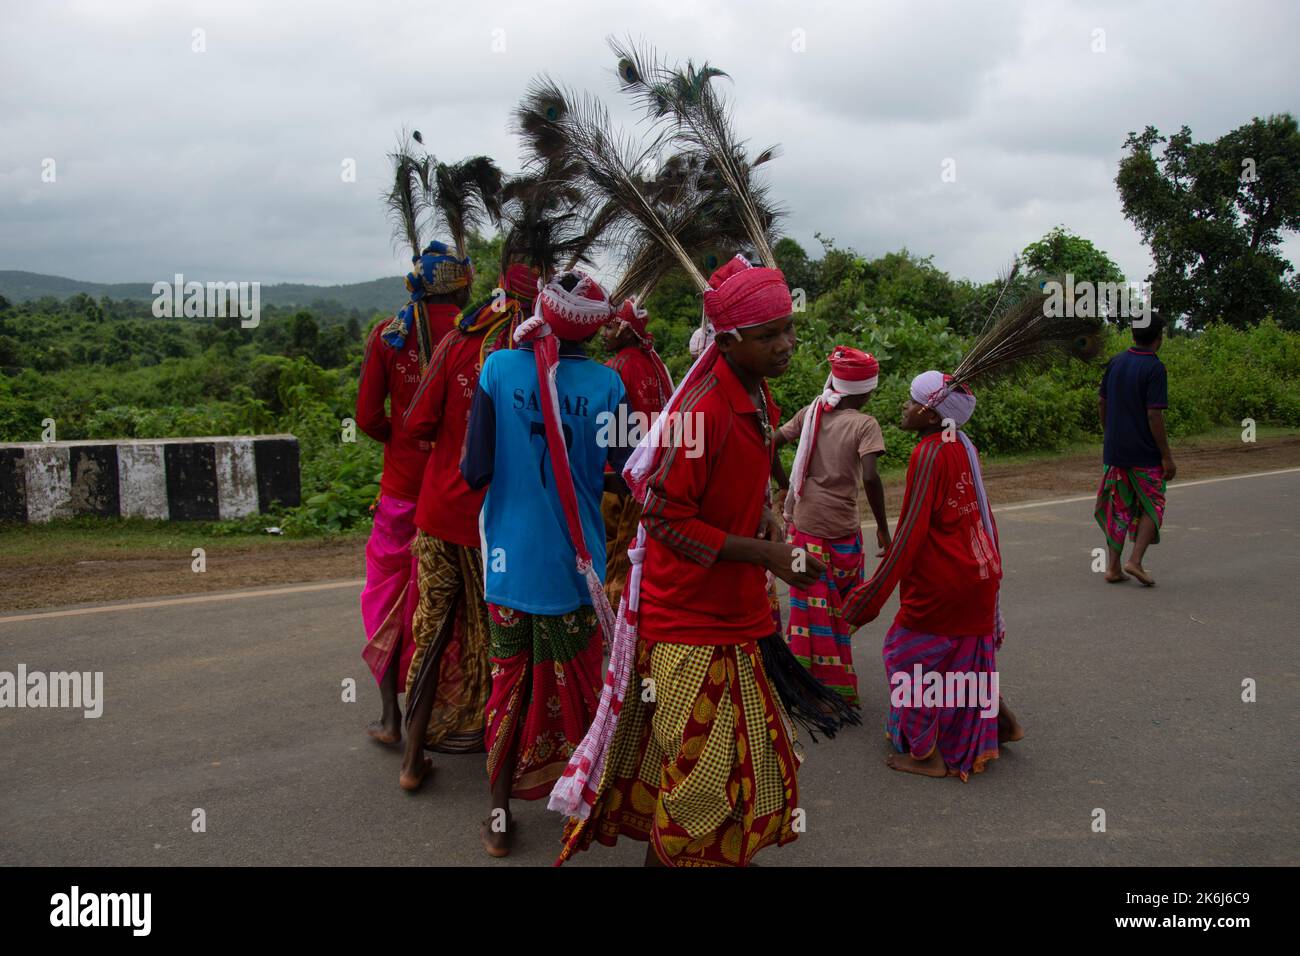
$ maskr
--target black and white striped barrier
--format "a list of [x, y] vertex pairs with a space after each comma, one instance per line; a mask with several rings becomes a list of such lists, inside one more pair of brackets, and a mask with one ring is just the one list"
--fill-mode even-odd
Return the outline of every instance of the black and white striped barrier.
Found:
[[224, 520], [269, 511], [274, 504], [293, 506], [300, 504], [299, 447], [293, 435], [222, 437], [0, 444], [0, 520], [34, 523], [78, 515], [180, 520]]

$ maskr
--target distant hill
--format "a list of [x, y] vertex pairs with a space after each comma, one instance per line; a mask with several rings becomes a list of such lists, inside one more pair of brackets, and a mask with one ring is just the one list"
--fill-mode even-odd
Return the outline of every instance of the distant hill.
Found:
[[[352, 284], [323, 286], [289, 283], [262, 285], [260, 295], [262, 305], [309, 307], [317, 303], [334, 303], [346, 310], [355, 308], [367, 316], [374, 312], [387, 313], [401, 305], [407, 297], [402, 277], [393, 277]], [[131, 300], [149, 302], [153, 301], [152, 283], [97, 283], [29, 272], [0, 270], [0, 294], [12, 302], [25, 302], [48, 296], [63, 299], [81, 292], [96, 299], [106, 296], [116, 300]], [[198, 276], [186, 276], [187, 280], [207, 281]]]

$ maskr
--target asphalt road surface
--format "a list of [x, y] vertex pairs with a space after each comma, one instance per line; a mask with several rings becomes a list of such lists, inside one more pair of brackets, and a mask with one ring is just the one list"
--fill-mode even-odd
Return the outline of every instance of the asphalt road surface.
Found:
[[[998, 511], [1006, 575], [1001, 593], [1009, 634], [999, 658], [1002, 691], [1027, 728], [1027, 736], [967, 784], [898, 774], [886, 768], [882, 722], [888, 694], [878, 649], [895, 607], [856, 634], [854, 651], [864, 697], [863, 724], [828, 743], [810, 744], [798, 779], [808, 830], [792, 845], [759, 854], [763, 865], [1002, 864], [1294, 864], [1298, 862], [1296, 591], [1300, 575], [1300, 470], [1172, 487], [1163, 541], [1147, 558], [1159, 586], [1107, 585], [1091, 569], [1093, 549], [1103, 544], [1086, 499], [1014, 506]], [[435, 756], [435, 772], [422, 792], [411, 796], [397, 789], [398, 756], [365, 737], [364, 724], [378, 716], [378, 693], [362, 661], [356, 582], [136, 603], [112, 611], [0, 618], [0, 671], [103, 671], [105, 703], [98, 720], [66, 709], [0, 709], [0, 865], [308, 864], [313, 865], [550, 865], [562, 823], [542, 802], [516, 805], [516, 849], [506, 861], [485, 857], [476, 830], [488, 807], [483, 756]], [[614, 850], [597, 846], [570, 865], [636, 865], [644, 845], [624, 840]], [[358, 701], [342, 701], [345, 678], [356, 680]], [[1255, 681], [1257, 701], [1242, 702], [1246, 678]], [[1105, 810], [1106, 832], [1093, 832], [1096, 809]], [[204, 810], [206, 832], [191, 829], [197, 808]]]

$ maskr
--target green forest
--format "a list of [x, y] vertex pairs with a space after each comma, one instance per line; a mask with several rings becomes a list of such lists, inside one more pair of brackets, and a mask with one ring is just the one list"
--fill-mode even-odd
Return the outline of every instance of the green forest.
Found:
[[[57, 440], [291, 433], [301, 442], [303, 504], [287, 513], [228, 523], [232, 531], [252, 531], [276, 522], [293, 535], [364, 525], [377, 490], [382, 447], [363, 436], [344, 442], [344, 420], [353, 416], [362, 348], [368, 330], [403, 304], [400, 298], [380, 312], [327, 301], [305, 308], [264, 303], [259, 326], [243, 330], [236, 319], [156, 319], [148, 302], [77, 294], [12, 302], [0, 296], [0, 442], [40, 441], [45, 419], [54, 419]], [[1115, 180], [1124, 210], [1153, 252], [1153, 299], [1176, 324], [1161, 353], [1170, 379], [1169, 430], [1177, 438], [1252, 419], [1260, 426], [1300, 427], [1300, 282], [1278, 249], [1282, 234], [1300, 227], [1300, 137], [1293, 117], [1258, 119], [1212, 143], [1194, 143], [1187, 128], [1167, 140], [1153, 129], [1131, 136]], [[881, 421], [887, 446], [885, 468], [904, 466], [913, 442], [894, 426], [911, 376], [928, 368], [951, 368], [986, 320], [1003, 287], [997, 276], [984, 283], [952, 278], [927, 257], [904, 249], [871, 259], [821, 236], [811, 252], [787, 237], [775, 249], [791, 288], [803, 291], [806, 307], [796, 315], [799, 346], [788, 373], [770, 384], [786, 418], [820, 392], [826, 376], [826, 356], [835, 343], [870, 350], [881, 361], [881, 383], [866, 409]], [[1054, 451], [1099, 435], [1095, 400], [1101, 361], [1131, 342], [1120, 320], [1107, 324], [1105, 353], [1095, 366], [1069, 364], [981, 388], [978, 410], [966, 430], [986, 456]], [[1060, 226], [1018, 252], [1018, 284], [1066, 273], [1091, 282], [1124, 282], [1116, 263], [1089, 240]], [[687, 343], [700, 318], [700, 301], [684, 279], [667, 278], [647, 301], [655, 342], [676, 380], [689, 366]], [[477, 236], [470, 250], [479, 267], [474, 299], [486, 297], [495, 283], [500, 238]], [[1251, 179], [1235, 176], [1243, 149], [1252, 150]], [[1160, 306], [1166, 291], [1175, 307]]]

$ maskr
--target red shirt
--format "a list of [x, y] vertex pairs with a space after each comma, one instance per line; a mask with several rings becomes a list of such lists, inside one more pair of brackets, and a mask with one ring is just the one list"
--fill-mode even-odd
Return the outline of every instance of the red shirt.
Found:
[[[753, 401], [722, 357], [710, 372], [684, 399], [680, 408], [693, 422], [676, 448], [665, 449], [661, 467], [650, 478], [643, 516], [647, 540], [639, 609], [639, 636], [645, 641], [703, 645], [746, 643], [772, 635], [774, 628], [767, 596], [765, 571], [760, 565], [717, 559], [727, 534], [756, 537], [762, 517], [771, 465], [771, 448], [764, 443]], [[779, 411], [764, 381], [763, 387], [773, 431], [780, 425]], [[692, 436], [698, 443], [695, 454], [690, 447]]]
[[[375, 327], [368, 341], [363, 358], [357, 399], [356, 420], [359, 428], [372, 439], [384, 443], [381, 494], [408, 501], [416, 501], [419, 495], [425, 462], [430, 452], [429, 442], [411, 437], [401, 423], [420, 380], [419, 357], [415, 329], [408, 334], [403, 349], [396, 350], [381, 338], [386, 322]], [[427, 304], [425, 308], [434, 347], [452, 329], [459, 310], [453, 305]]]
[[628, 346], [621, 350], [605, 364], [619, 373], [628, 396], [631, 411], [648, 415], [662, 411], [670, 396], [664, 393], [657, 366], [644, 349], [638, 346]]
[[[417, 527], [427, 534], [448, 542], [473, 547], [480, 547], [479, 514], [487, 488], [472, 490], [464, 480], [460, 468], [468, 427], [468, 421], [481, 367], [481, 352], [487, 330], [469, 334], [457, 330], [445, 337], [434, 354], [406, 415], [405, 427], [412, 436], [433, 441], [434, 446], [423, 472], [415, 519]], [[499, 332], [494, 345], [482, 354], [483, 358], [505, 341]]]
[[996, 601], [1002, 572], [996, 525], [991, 543], [982, 522], [968, 457], [960, 441], [943, 441], [941, 432], [920, 439], [910, 457], [902, 510], [891, 546], [870, 580], [854, 587], [845, 598], [842, 617], [856, 627], [873, 620], [900, 580], [900, 607], [895, 622], [910, 629], [947, 636], [985, 635], [994, 632]]

